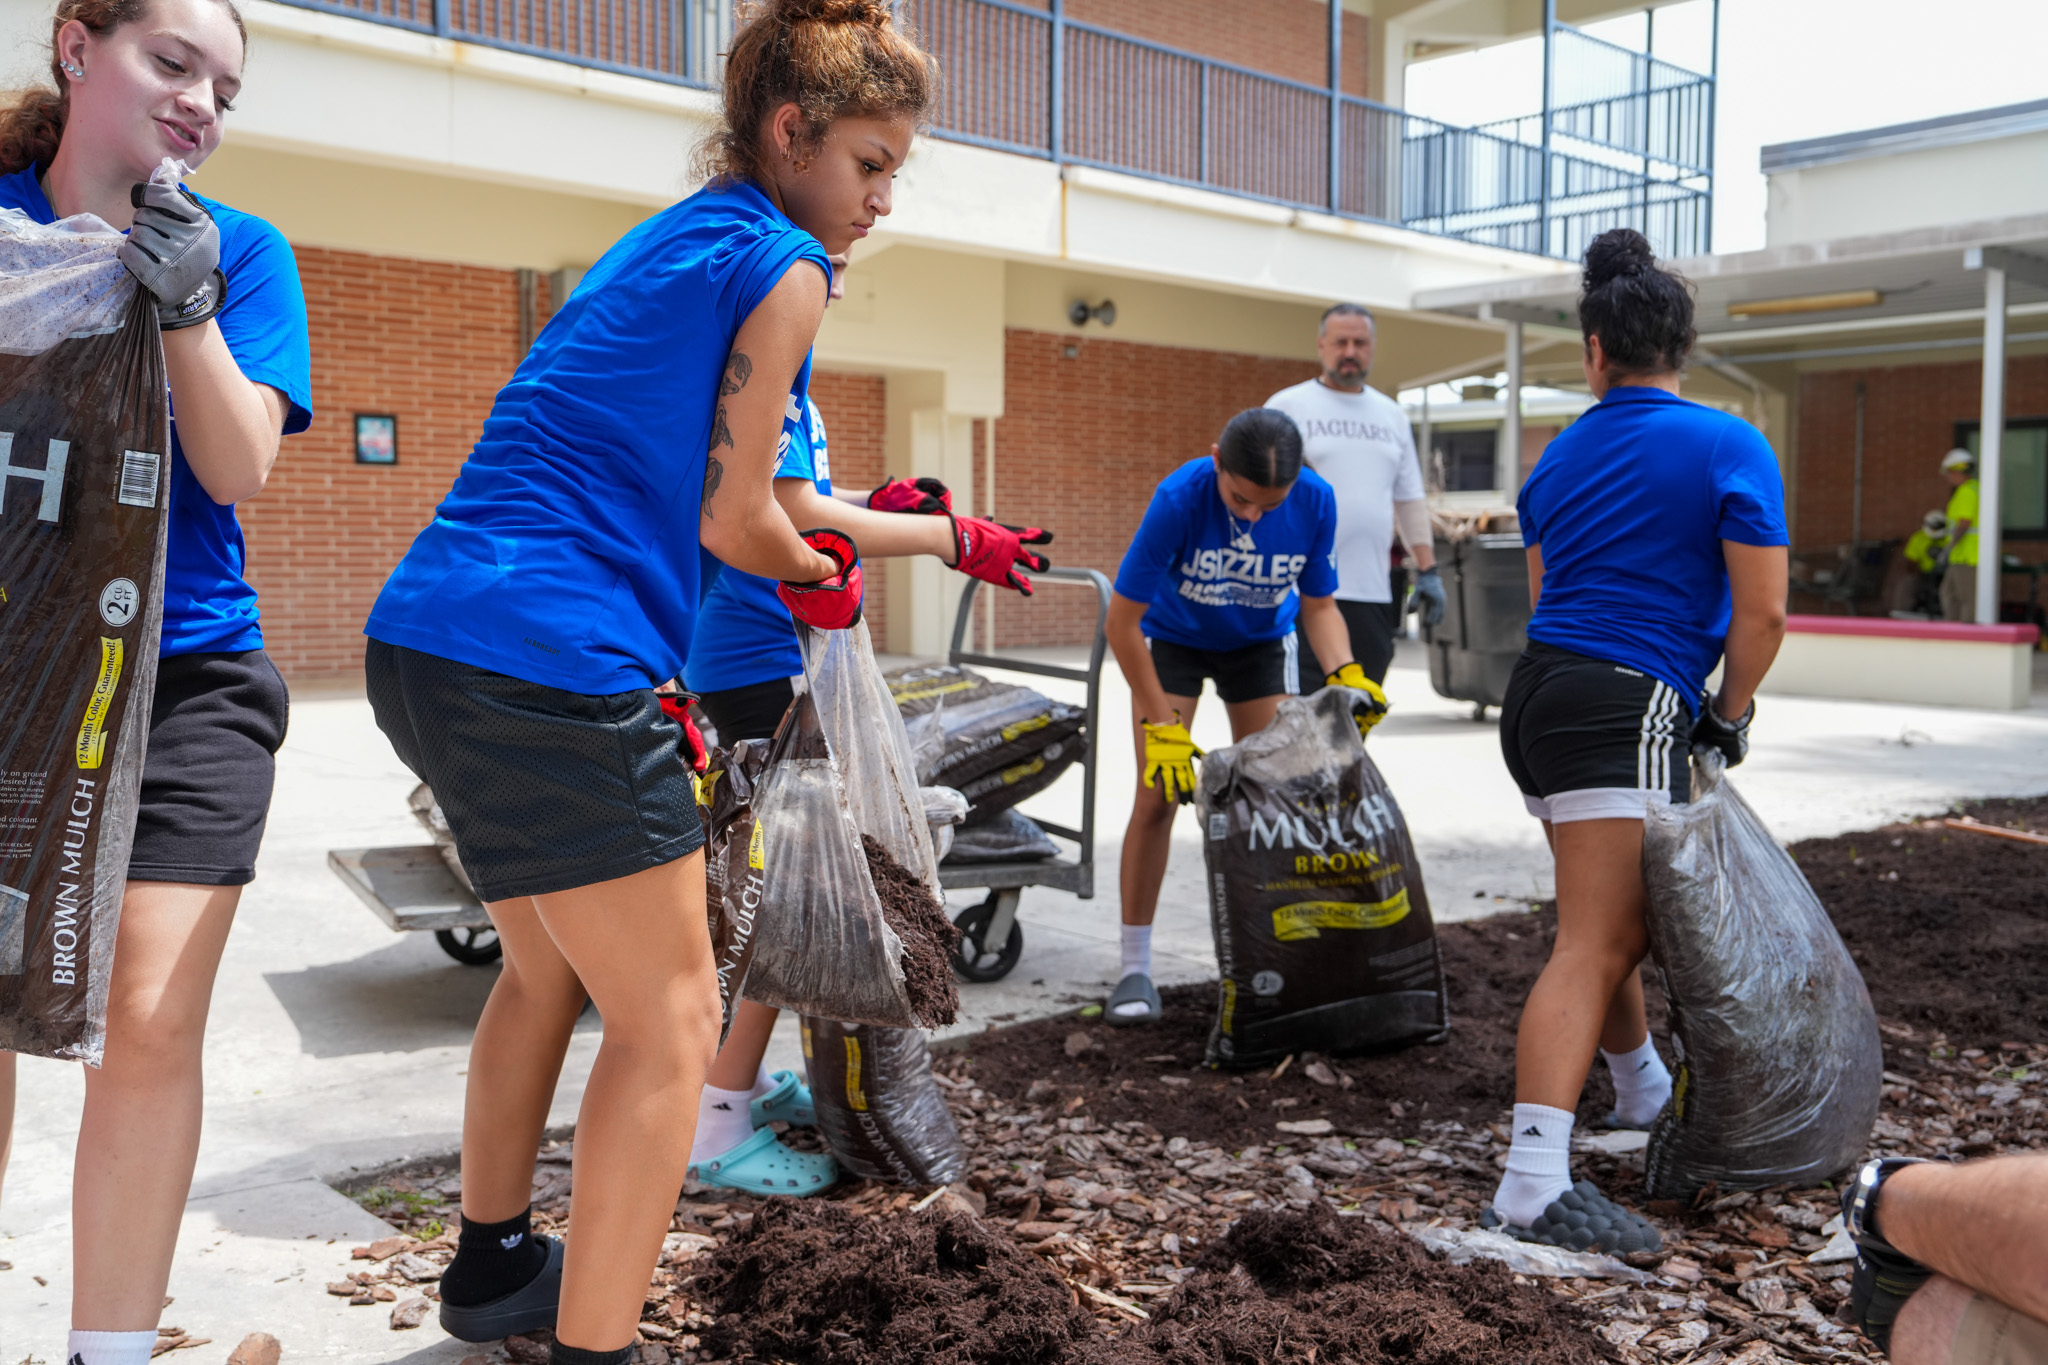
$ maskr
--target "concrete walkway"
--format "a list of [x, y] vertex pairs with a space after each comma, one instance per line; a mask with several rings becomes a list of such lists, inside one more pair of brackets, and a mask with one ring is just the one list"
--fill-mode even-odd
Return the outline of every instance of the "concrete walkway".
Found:
[[[344, 1270], [349, 1249], [383, 1226], [325, 1187], [327, 1178], [457, 1147], [468, 1037], [496, 970], [457, 966], [425, 935], [392, 935], [324, 867], [328, 848], [421, 842], [403, 799], [413, 782], [378, 734], [359, 695], [297, 698], [259, 879], [250, 889], [220, 977], [209, 1039], [209, 1105], [200, 1164], [166, 1318], [213, 1343], [178, 1355], [180, 1365], [218, 1365], [244, 1333], [265, 1329], [281, 1337], [289, 1360], [456, 1362], [466, 1352], [432, 1325], [392, 1334], [383, 1307], [350, 1309], [311, 1286]], [[1736, 781], [1782, 839], [1832, 834], [1943, 808], [1958, 797], [2048, 792], [2048, 706], [1999, 714], [1766, 697], [1755, 728], [1755, 753]], [[1374, 734], [1371, 749], [1406, 811], [1437, 918], [1451, 920], [1515, 909], [1550, 892], [1549, 858], [1499, 760], [1496, 725], [1432, 694], [1418, 656], [1403, 656], [1388, 683], [1396, 711]], [[77, 1067], [23, 1058], [16, 1151], [0, 1212], [0, 1363], [59, 1362], [69, 1300], [68, 1185], [81, 1084]], [[1128, 697], [1112, 663], [1105, 671], [1106, 756], [1100, 781], [1097, 898], [1034, 890], [1024, 893], [1025, 956], [1008, 981], [964, 988], [961, 1032], [1101, 998], [1117, 969], [1116, 853], [1137, 773], [1123, 727]], [[1169, 982], [1214, 974], [1198, 839], [1192, 818], [1181, 821], [1158, 926], [1159, 976]], [[572, 1123], [599, 1033], [590, 1019], [572, 1047], [552, 1121]], [[1078, 823], [1078, 777], [1069, 777], [1030, 808]], [[1197, 741], [1213, 749], [1230, 741], [1221, 708], [1212, 699], [1195, 718]], [[797, 1065], [794, 1028], [779, 1029], [770, 1065]], [[1053, 683], [1043, 689], [1079, 701], [1079, 689]]]

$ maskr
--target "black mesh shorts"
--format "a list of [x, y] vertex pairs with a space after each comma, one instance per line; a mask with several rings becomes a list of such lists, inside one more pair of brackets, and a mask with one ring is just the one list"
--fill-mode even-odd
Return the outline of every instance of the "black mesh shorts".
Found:
[[728, 748], [744, 740], [772, 738], [783, 716], [796, 695], [790, 678], [775, 678], [764, 682], [700, 694], [698, 704], [717, 732], [718, 744]]
[[368, 693], [375, 717], [402, 761], [434, 790], [478, 898], [490, 902], [562, 891], [618, 878], [687, 856], [705, 843], [689, 769], [679, 750], [682, 729], [662, 712], [651, 688], [598, 697], [556, 689], [372, 639], [365, 652]]
[[1281, 639], [1230, 650], [1200, 650], [1161, 639], [1146, 639], [1163, 691], [1170, 696], [1200, 697], [1205, 679], [1214, 679], [1219, 697], [1226, 703], [1248, 702], [1276, 695], [1294, 695], [1300, 691], [1297, 637], [1291, 632]]
[[252, 881], [274, 787], [275, 755], [286, 737], [289, 707], [286, 685], [266, 653], [258, 651], [174, 655], [159, 659], [134, 840], [127, 872], [129, 879], [215, 886], [239, 886]]
[[1607, 818], [1642, 818], [1650, 804], [1684, 804], [1690, 800], [1690, 732], [1693, 718], [1685, 700], [1669, 685], [1641, 671], [1532, 641], [1515, 664], [1501, 708], [1500, 736], [1503, 755], [1531, 814], [1554, 823]]

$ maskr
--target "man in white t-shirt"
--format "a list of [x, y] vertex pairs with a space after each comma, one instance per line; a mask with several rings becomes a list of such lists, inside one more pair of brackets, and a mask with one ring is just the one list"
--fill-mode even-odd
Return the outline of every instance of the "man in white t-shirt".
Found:
[[[1446, 598], [1435, 560], [1422, 476], [1407, 415], [1397, 402], [1365, 384], [1374, 354], [1375, 328], [1371, 314], [1363, 306], [1339, 302], [1323, 314], [1316, 345], [1323, 374], [1273, 395], [1265, 405], [1286, 412], [1303, 432], [1305, 461], [1336, 491], [1338, 525], [1335, 554], [1339, 583], [1335, 598], [1349, 629], [1354, 656], [1374, 682], [1382, 682], [1392, 659], [1402, 611], [1390, 583], [1391, 549], [1397, 528], [1416, 566], [1415, 597], [1425, 625], [1436, 625], [1442, 618]], [[1322, 676], [1321, 666], [1307, 667], [1314, 650], [1302, 639], [1304, 676]]]

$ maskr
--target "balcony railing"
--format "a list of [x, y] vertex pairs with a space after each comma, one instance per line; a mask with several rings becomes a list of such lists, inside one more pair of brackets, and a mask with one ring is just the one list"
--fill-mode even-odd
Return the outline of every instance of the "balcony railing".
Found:
[[[1637, 226], [1667, 256], [1705, 252], [1710, 235], [1713, 80], [1554, 23], [1547, 30], [1549, 112], [1472, 129], [1443, 123], [1367, 100], [1065, 19], [1061, 0], [912, 0], [914, 22], [942, 69], [935, 136], [1057, 162], [1092, 166], [1527, 252], [1575, 259], [1593, 235], [1614, 226]], [[286, 0], [295, 5], [700, 88], [714, 88], [732, 31], [731, 0]]]

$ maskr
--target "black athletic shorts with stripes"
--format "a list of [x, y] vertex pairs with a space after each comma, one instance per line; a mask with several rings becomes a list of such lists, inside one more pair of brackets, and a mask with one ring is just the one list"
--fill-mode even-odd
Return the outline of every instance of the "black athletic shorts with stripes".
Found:
[[1147, 643], [1163, 691], [1169, 696], [1200, 698], [1205, 680], [1214, 680], [1220, 699], [1228, 705], [1279, 695], [1296, 695], [1301, 691], [1297, 639], [1292, 632], [1280, 639], [1227, 650], [1196, 649], [1167, 640], [1147, 637]]
[[1642, 818], [1650, 805], [1683, 804], [1690, 800], [1689, 738], [1693, 717], [1685, 699], [1669, 685], [1637, 669], [1531, 641], [1517, 662], [1502, 703], [1500, 733], [1504, 758], [1531, 814], [1554, 823], [1597, 819]]

